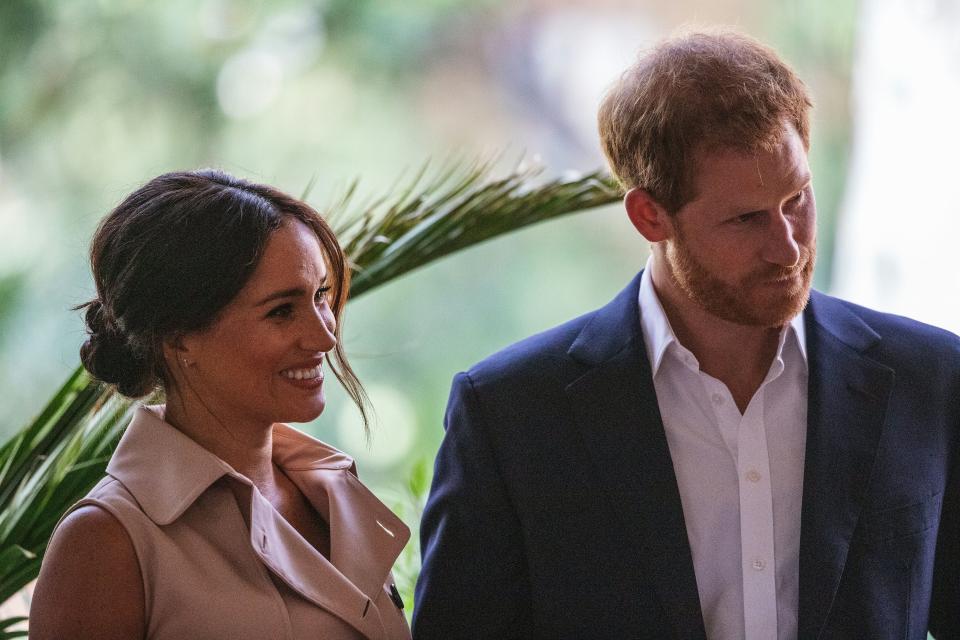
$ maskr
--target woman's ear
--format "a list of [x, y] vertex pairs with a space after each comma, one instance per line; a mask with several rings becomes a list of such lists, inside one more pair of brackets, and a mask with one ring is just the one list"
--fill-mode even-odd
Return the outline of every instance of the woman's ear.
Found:
[[163, 354], [169, 369], [192, 366], [194, 362], [189, 346], [183, 335], [178, 334], [163, 341]]
[[669, 239], [673, 236], [673, 227], [671, 219], [667, 212], [652, 196], [648, 191], [638, 188], [632, 188], [625, 193], [624, 200], [625, 208], [629, 219], [638, 232], [649, 242], [654, 243]]

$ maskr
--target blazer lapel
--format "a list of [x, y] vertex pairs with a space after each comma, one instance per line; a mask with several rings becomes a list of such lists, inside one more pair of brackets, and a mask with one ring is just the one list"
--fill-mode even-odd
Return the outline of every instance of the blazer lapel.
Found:
[[571, 409], [591, 457], [605, 485], [635, 498], [635, 502], [625, 505], [620, 500], [614, 507], [628, 531], [638, 531], [649, 576], [679, 639], [706, 639], [694, 571], [677, 483], [641, 333], [637, 298], [640, 279], [639, 275], [611, 303], [597, 312], [568, 351], [569, 356], [588, 368], [566, 387]]
[[805, 317], [809, 367], [808, 398], [808, 419], [802, 503], [800, 552], [800, 598], [798, 615], [799, 637], [818, 637], [838, 588], [850, 543], [873, 467], [894, 377], [892, 370], [868, 358], [864, 355], [881, 337], [837, 301], [814, 292]]

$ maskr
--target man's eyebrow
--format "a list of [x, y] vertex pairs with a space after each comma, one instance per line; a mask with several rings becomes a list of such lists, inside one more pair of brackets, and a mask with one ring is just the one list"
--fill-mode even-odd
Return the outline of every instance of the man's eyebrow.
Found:
[[[729, 206], [724, 208], [724, 216], [739, 215], [756, 212], [751, 207], [735, 203], [731, 203]], [[803, 174], [798, 174], [798, 178], [794, 183], [798, 190], [804, 189], [812, 183], [812, 172], [806, 170]]]
[[808, 170], [801, 174], [800, 174], [796, 183], [800, 185], [804, 188], [812, 182], [812, 173]]
[[302, 288], [296, 287], [298, 288], [292, 288], [286, 289], [272, 293], [255, 304], [254, 307], [259, 307], [275, 300], [303, 296], [306, 291]]

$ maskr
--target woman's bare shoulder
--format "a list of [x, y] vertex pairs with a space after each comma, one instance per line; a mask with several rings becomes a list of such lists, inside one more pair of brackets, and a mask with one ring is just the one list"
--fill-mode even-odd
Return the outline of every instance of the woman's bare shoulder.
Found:
[[141, 639], [145, 636], [144, 595], [141, 574], [135, 550], [128, 533], [116, 517], [104, 508], [94, 505], [86, 505], [78, 508], [65, 517], [58, 527], [47, 549], [31, 605], [29, 631], [32, 640], [40, 640], [69, 637], [77, 639], [124, 640]]

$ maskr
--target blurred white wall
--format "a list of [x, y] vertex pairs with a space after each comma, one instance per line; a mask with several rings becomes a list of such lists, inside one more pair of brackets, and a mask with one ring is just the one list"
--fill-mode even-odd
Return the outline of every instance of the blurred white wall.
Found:
[[905, 315], [960, 333], [960, 191], [960, 37], [960, 0], [863, 0], [853, 76], [854, 140], [848, 185], [837, 236], [832, 292], [866, 306]]

